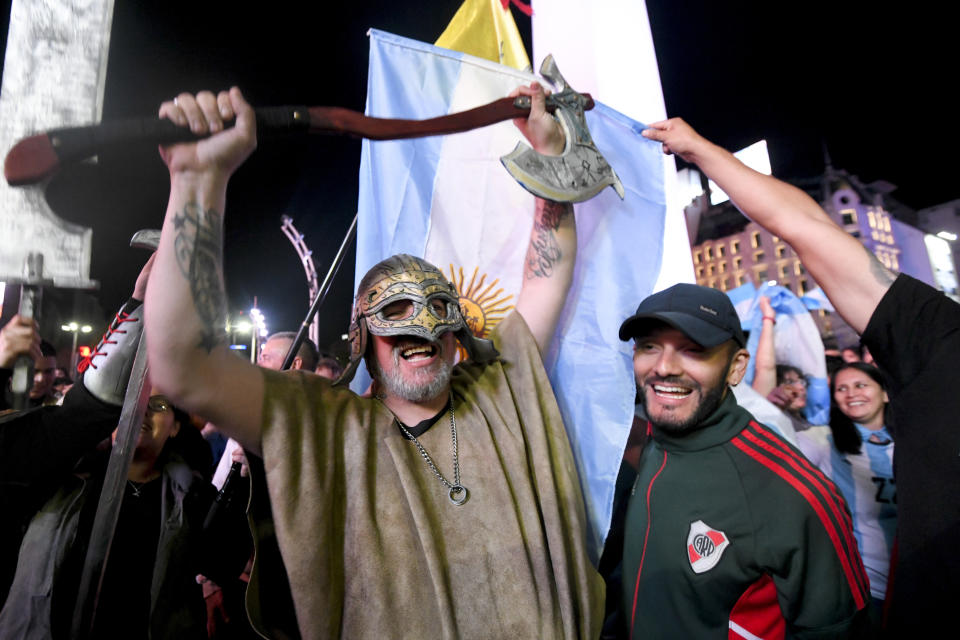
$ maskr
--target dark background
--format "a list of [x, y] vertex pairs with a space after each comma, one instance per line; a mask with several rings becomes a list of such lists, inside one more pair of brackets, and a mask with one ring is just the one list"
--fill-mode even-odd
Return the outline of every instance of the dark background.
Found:
[[[775, 176], [788, 179], [813, 177], [823, 170], [824, 147], [838, 166], [869, 182], [880, 178], [899, 186], [893, 196], [915, 209], [957, 198], [953, 157], [958, 138], [954, 122], [955, 30], [946, 10], [904, 4], [889, 9], [868, 5], [810, 2], [776, 6], [772, 3], [650, 0], [648, 6], [668, 114], [683, 116], [704, 135], [732, 150], [766, 138]], [[237, 12], [239, 3], [117, 0], [114, 12], [103, 119], [149, 115], [176, 93], [237, 84], [254, 105], [338, 105], [363, 110], [366, 95], [367, 29], [372, 27], [433, 43], [454, 14], [461, 0], [418, 2], [371, 0], [360, 3], [279, 2], [255, 4], [257, 11]], [[333, 137], [263, 143], [232, 180], [228, 196], [225, 252], [227, 287], [232, 309], [250, 309], [255, 295], [271, 330], [296, 329], [307, 308], [307, 288], [299, 258], [280, 229], [280, 215], [290, 215], [311, 248], [321, 279], [356, 209], [360, 142]], [[134, 230], [161, 225], [168, 185], [166, 171], [153, 148], [102, 156], [98, 164], [71, 167], [51, 183], [47, 199], [62, 217], [95, 229], [91, 276], [102, 284], [97, 296], [102, 309], [111, 313], [127, 297], [145, 254], [126, 247]], [[321, 313], [321, 344], [338, 340], [348, 324], [353, 278], [352, 250]], [[513, 13], [530, 52], [530, 19], [515, 9]], [[5, 39], [10, 2], [4, 2], [1, 30]], [[98, 325], [104, 318], [81, 318]]]

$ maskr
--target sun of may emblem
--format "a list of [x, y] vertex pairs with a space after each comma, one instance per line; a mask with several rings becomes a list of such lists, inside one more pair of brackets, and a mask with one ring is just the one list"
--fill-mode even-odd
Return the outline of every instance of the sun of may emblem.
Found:
[[[450, 263], [450, 279], [457, 289], [459, 294], [459, 299], [468, 327], [475, 336], [482, 338], [488, 337], [491, 330], [501, 321], [505, 314], [513, 308], [513, 304], [507, 304], [514, 295], [503, 295], [504, 291], [502, 287], [494, 289], [500, 281], [496, 279], [486, 286], [486, 274], [478, 276], [479, 267], [475, 268], [467, 284], [463, 268], [456, 269]], [[460, 351], [461, 360], [466, 359], [467, 355], [461, 346]]]

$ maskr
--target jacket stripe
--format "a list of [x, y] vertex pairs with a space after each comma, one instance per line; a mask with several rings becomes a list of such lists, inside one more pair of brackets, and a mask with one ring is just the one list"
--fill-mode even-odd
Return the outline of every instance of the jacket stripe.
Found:
[[630, 636], [632, 640], [635, 623], [635, 617], [639, 587], [640, 577], [642, 571], [651, 525], [650, 497], [653, 486], [657, 478], [663, 470], [666, 464], [667, 454], [664, 450], [662, 463], [657, 471], [650, 480], [645, 497], [646, 501], [647, 520], [640, 562], [637, 571], [635, 581], [635, 589], [631, 613]]
[[[836, 485], [818, 468], [804, 456], [790, 447], [787, 443], [777, 437], [769, 431], [751, 421], [749, 430], [786, 454], [810, 474], [817, 479], [820, 483], [838, 503], [846, 504], [846, 502]], [[852, 530], [853, 526], [852, 518], [847, 509], [840, 509], [843, 519]]]
[[[817, 469], [804, 457], [768, 431], [753, 422], [745, 433], [748, 438], [767, 449], [773, 448], [773, 453], [785, 461], [825, 498], [823, 502], [829, 507], [837, 522], [845, 525], [840, 528], [860, 585], [864, 588], [865, 593], [869, 593], [869, 580], [865, 572], [853, 534], [852, 518], [844, 500], [833, 482]], [[768, 444], [764, 446], [760, 439], [765, 440]]]
[[[782, 478], [804, 497], [818, 516], [837, 554], [858, 610], [862, 608], [866, 602], [864, 593], [855, 570], [851, 565], [851, 556], [845, 552], [836, 525], [832, 522], [823, 505], [803, 483], [796, 477], [774, 460], [768, 457], [761, 451], [753, 448], [743, 438], [749, 439], [752, 435], [745, 431], [732, 439], [731, 443], [746, 454]], [[773, 448], [760, 442], [755, 444], [763, 448]], [[859, 557], [854, 555], [855, 560], [853, 564], [859, 564]], [[752, 436], [755, 441], [757, 436]]]

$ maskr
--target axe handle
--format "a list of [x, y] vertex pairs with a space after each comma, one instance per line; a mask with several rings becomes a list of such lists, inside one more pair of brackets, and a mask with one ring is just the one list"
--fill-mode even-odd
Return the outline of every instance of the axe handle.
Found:
[[[521, 96], [517, 98], [504, 98], [470, 110], [424, 120], [373, 118], [353, 110], [337, 107], [282, 106], [256, 109], [258, 135], [273, 137], [285, 134], [307, 133], [342, 134], [377, 140], [422, 137], [460, 132], [527, 115], [529, 111], [529, 97]], [[85, 159], [104, 151], [139, 143], [170, 144], [204, 138], [165, 119], [129, 119], [93, 125], [56, 129], [22, 139], [8, 152], [4, 165], [4, 175], [11, 186], [33, 184], [55, 173], [61, 165]], [[557, 105], [548, 95], [547, 110], [552, 113]], [[586, 109], [593, 108], [593, 100], [585, 93]]]

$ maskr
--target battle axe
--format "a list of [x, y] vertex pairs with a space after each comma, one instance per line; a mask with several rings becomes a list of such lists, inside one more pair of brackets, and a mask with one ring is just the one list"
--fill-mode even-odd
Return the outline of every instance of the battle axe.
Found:
[[[595, 105], [589, 94], [579, 94], [569, 87], [557, 70], [551, 55], [541, 66], [542, 75], [557, 84], [560, 91], [547, 96], [547, 110], [556, 115], [568, 138], [563, 155], [547, 157], [521, 145], [502, 160], [510, 173], [528, 190], [541, 197], [560, 201], [579, 202], [590, 198], [607, 185], [612, 185], [623, 199], [623, 188], [615, 173], [594, 145], [586, 126], [584, 112]], [[290, 106], [256, 109], [258, 136], [297, 133], [340, 134], [376, 140], [389, 140], [457, 133], [528, 115], [530, 108], [530, 97], [521, 96], [504, 98], [470, 110], [424, 120], [372, 118], [346, 108]], [[5, 158], [4, 174], [8, 183], [14, 186], [33, 184], [56, 173], [61, 165], [85, 159], [110, 149], [125, 147], [133, 143], [169, 144], [202, 138], [164, 119], [132, 119], [86, 126], [57, 129], [27, 137], [16, 143]]]

